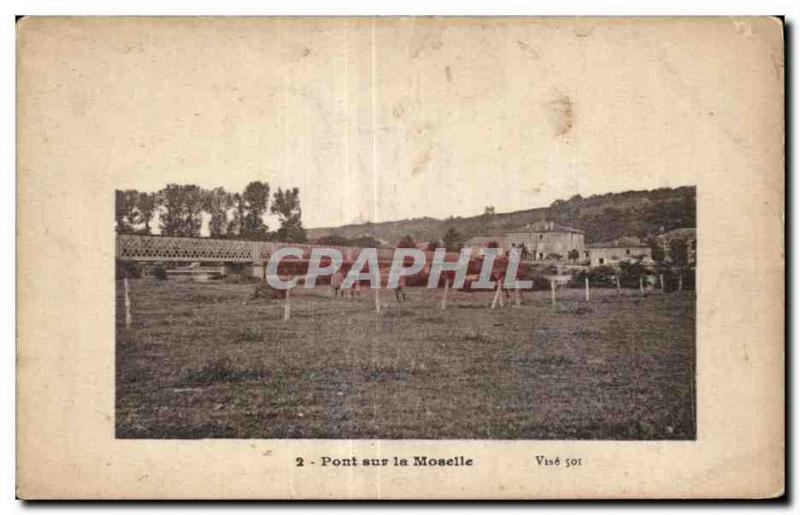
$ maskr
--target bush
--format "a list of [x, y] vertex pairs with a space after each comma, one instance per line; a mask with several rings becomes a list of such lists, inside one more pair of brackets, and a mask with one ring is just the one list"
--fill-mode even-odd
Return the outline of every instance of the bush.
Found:
[[160, 281], [163, 281], [168, 279], [166, 268], [162, 264], [158, 264], [153, 267], [152, 273], [153, 277]]
[[550, 265], [542, 267], [535, 265], [521, 265], [518, 271], [517, 278], [519, 280], [529, 280], [533, 282], [532, 290], [550, 290], [550, 280], [545, 276], [557, 273], [557, 267]]
[[697, 269], [693, 268], [683, 270], [683, 288], [686, 290], [695, 290], [696, 281], [696, 270]]
[[677, 291], [680, 285], [680, 281], [679, 277], [682, 277], [682, 286], [684, 290], [695, 290], [695, 270], [686, 268], [681, 271], [674, 269], [666, 269], [662, 271], [664, 277], [665, 289], [667, 291]]
[[261, 281], [256, 284], [254, 290], [253, 299], [257, 299], [262, 298], [268, 300], [274, 300], [286, 298], [286, 290], [278, 289], [272, 287], [265, 281]]
[[[605, 265], [601, 265], [587, 270], [583, 270], [573, 275], [568, 284], [569, 288], [581, 288], [585, 286], [585, 279], [588, 276], [591, 287], [606, 288], [616, 287], [616, 281], [615, 277], [617, 273], [613, 267]], [[637, 278], [637, 288], [638, 286], [638, 276]]]
[[530, 279], [533, 283], [532, 290], [548, 290], [551, 288], [550, 284], [550, 280], [544, 276], [538, 274], [531, 277]]
[[131, 279], [136, 278], [140, 278], [142, 274], [141, 266], [137, 262], [131, 261], [127, 261], [116, 259], [115, 275], [116, 279], [122, 279], [126, 278]]
[[246, 275], [246, 268], [244, 263], [239, 263], [236, 262], [232, 263], [225, 263], [225, 270], [228, 275]]
[[620, 262], [620, 283], [622, 288], [639, 288], [640, 277], [644, 275], [651, 275], [652, 273], [647, 270], [638, 262], [631, 263], [625, 262]]

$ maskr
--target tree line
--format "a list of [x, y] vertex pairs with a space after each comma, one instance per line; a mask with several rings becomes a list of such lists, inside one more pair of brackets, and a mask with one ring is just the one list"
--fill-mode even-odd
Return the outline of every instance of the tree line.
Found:
[[[254, 240], [272, 240], [302, 243], [306, 241], [306, 233], [301, 221], [302, 213], [298, 188], [280, 189], [271, 193], [269, 183], [258, 181], [248, 183], [242, 192], [229, 192], [221, 187], [208, 190], [192, 184], [169, 184], [158, 192], [142, 192], [135, 190], [115, 190], [115, 218], [116, 232], [126, 234], [152, 234], [157, 227], [159, 234], [170, 236], [200, 237], [204, 218], [208, 218], [209, 236], [215, 238], [234, 238]], [[268, 213], [278, 217], [279, 227], [271, 232], [264, 219]]]
[[[372, 236], [366, 235], [355, 238], [348, 238], [339, 234], [335, 233], [318, 238], [315, 243], [322, 245], [329, 245], [350, 247], [375, 248], [382, 246], [382, 242], [376, 239]], [[425, 250], [434, 251], [438, 248], [444, 248], [449, 252], [458, 252], [464, 247], [464, 236], [453, 227], [450, 227], [441, 239], [431, 239], [424, 247]], [[418, 248], [418, 243], [411, 235], [406, 235], [395, 244], [395, 248]]]

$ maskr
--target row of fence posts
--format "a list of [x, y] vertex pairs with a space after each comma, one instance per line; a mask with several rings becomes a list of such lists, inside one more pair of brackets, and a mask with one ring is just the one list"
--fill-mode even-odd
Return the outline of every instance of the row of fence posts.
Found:
[[[128, 279], [123, 278], [124, 288], [125, 327], [130, 329], [132, 322], [130, 289]], [[490, 309], [495, 309], [498, 304], [500, 308], [504, 307], [503, 289], [500, 283], [498, 282]], [[288, 321], [291, 317], [291, 288], [286, 290], [283, 314], [283, 320]], [[448, 303], [448, 294], [450, 287], [450, 281], [445, 279], [445, 283], [440, 306], [440, 310], [446, 310]], [[551, 291], [551, 304], [557, 305], [556, 282], [552, 280], [550, 281]], [[379, 315], [381, 311], [379, 288], [374, 289], [375, 303], [375, 310]], [[585, 276], [585, 298], [586, 302], [590, 302], [590, 291], [589, 278]], [[515, 307], [521, 307], [521, 294], [518, 288], [515, 288]], [[617, 297], [621, 294], [621, 289], [619, 276], [615, 276], [616, 290]], [[643, 276], [639, 276], [639, 285], [640, 293], [644, 295], [644, 283]], [[659, 274], [660, 289], [663, 292], [665, 288], [663, 274]], [[679, 290], [682, 290], [682, 277], [679, 277]]]
[[[498, 282], [490, 309], [494, 309], [498, 306], [504, 308], [503, 286]], [[286, 290], [283, 318], [284, 322], [290, 320], [291, 316], [291, 288]], [[445, 280], [440, 306], [440, 310], [446, 310], [448, 303], [448, 293], [450, 289], [450, 280]], [[380, 295], [380, 288], [374, 289], [374, 301], [376, 313], [380, 314], [381, 310]], [[551, 304], [557, 305], [556, 282], [552, 280], [550, 281], [551, 291]], [[585, 301], [590, 303], [590, 289], [589, 278], [585, 276]], [[515, 307], [521, 307], [521, 294], [518, 288], [515, 288]], [[616, 293], [617, 297], [621, 295], [621, 288], [619, 276], [615, 276]], [[639, 289], [641, 294], [644, 294], [644, 281], [643, 276], [639, 276]], [[659, 274], [659, 280], [661, 291], [664, 292], [664, 281], [663, 274]], [[126, 296], [126, 311], [129, 306], [127, 283], [127, 279], [125, 280]], [[126, 320], [126, 326], [129, 326], [129, 319], [130, 313], [127, 311]]]
[[[557, 298], [556, 291], [557, 289], [555, 280], [550, 280], [551, 292], [551, 303], [555, 306], [557, 303]], [[585, 276], [585, 298], [586, 302], [590, 302], [590, 289], [589, 278]], [[617, 297], [621, 295], [621, 288], [619, 276], [615, 276], [616, 293]], [[643, 296], [645, 292], [643, 276], [639, 276], [639, 290]], [[663, 293], [665, 290], [665, 286], [663, 274], [659, 274], [659, 279], [660, 289]], [[678, 289], [682, 291], [682, 277], [679, 276], [679, 285]]]

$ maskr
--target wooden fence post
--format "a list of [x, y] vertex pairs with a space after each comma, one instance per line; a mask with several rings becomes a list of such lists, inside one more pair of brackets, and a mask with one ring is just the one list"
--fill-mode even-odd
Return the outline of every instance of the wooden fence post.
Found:
[[620, 280], [619, 275], [615, 275], [616, 285], [616, 295], [619, 296], [620, 296], [621, 292]]
[[498, 282], [495, 292], [491, 306], [491, 310], [495, 308], [499, 300], [501, 291], [500, 290], [500, 285]]
[[123, 278], [124, 286], [124, 294], [125, 316], [125, 324], [126, 328], [130, 328], [132, 323], [131, 306], [131, 302], [129, 290], [128, 278]]
[[376, 313], [380, 314], [381, 310], [379, 293], [380, 289], [380, 286], [379, 288], [375, 288], [375, 307]]
[[588, 276], [586, 277], [585, 278], [585, 299], [588, 303], [590, 300], [590, 291], [589, 280]]
[[556, 306], [556, 290], [555, 281], [551, 279], [550, 283], [551, 287], [551, 301], [552, 305]]
[[660, 287], [661, 291], [664, 292], [664, 280], [663, 273], [660, 273], [659, 275]]
[[639, 280], [640, 293], [643, 294], [644, 294], [644, 290], [643, 275], [640, 275]]
[[291, 288], [287, 288], [285, 298], [283, 318], [284, 322], [289, 321], [291, 314], [291, 300], [290, 298]]
[[678, 289], [680, 291], [682, 291], [683, 287], [683, 280], [682, 271], [680, 271], [678, 272], [679, 276]]
[[450, 280], [446, 279], [442, 298], [441, 300], [440, 309], [445, 310], [447, 307], [447, 301], [449, 286], [449, 281]]
[[518, 287], [516, 288], [515, 289], [515, 305], [517, 308], [521, 307], [521, 293]]

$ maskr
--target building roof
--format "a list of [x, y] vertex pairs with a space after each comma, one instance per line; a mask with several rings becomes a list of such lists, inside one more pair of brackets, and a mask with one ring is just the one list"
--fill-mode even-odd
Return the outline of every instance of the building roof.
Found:
[[645, 244], [637, 237], [621, 237], [617, 239], [601, 242], [592, 243], [585, 246], [587, 248], [645, 248], [650, 246]]
[[543, 232], [552, 232], [571, 233], [584, 234], [584, 231], [559, 224], [549, 221], [538, 221], [536, 222], [529, 223], [524, 226], [508, 231], [508, 233], [520, 233]]

